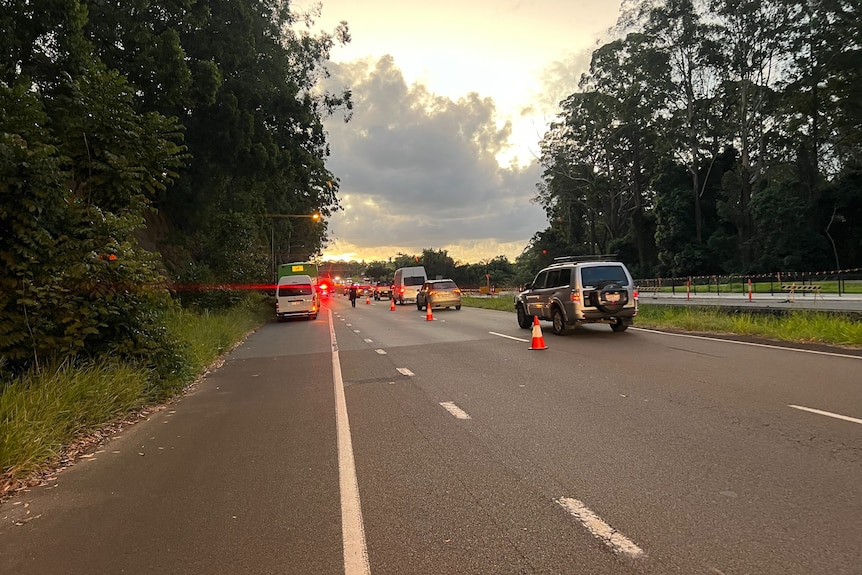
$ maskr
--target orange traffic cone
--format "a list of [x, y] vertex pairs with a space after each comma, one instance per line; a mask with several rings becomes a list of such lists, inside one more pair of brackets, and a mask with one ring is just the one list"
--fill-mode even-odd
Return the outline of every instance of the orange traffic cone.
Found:
[[426, 301], [426, 311], [427, 309], [426, 317], [426, 321], [433, 321], [434, 319], [432, 313], [432, 307], [429, 302], [428, 304]]
[[395, 299], [393, 298], [391, 298], [390, 311], [395, 311], [396, 309]]
[[530, 350], [543, 350], [547, 349], [541, 330], [540, 324], [537, 316], [534, 316], [534, 319], [532, 329], [532, 340]]
[[370, 297], [368, 294], [366, 297], [366, 305], [370, 305]]

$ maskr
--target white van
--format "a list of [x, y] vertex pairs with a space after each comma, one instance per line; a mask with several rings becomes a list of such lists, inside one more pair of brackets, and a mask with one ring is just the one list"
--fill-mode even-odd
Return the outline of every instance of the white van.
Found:
[[392, 296], [396, 303], [404, 305], [405, 301], [410, 301], [415, 302], [419, 290], [427, 280], [427, 274], [424, 266], [416, 266], [400, 268], [395, 271], [392, 290]]
[[276, 295], [276, 316], [279, 321], [285, 318], [294, 317], [305, 317], [313, 320], [317, 318], [320, 307], [320, 298], [313, 277], [306, 275], [292, 275], [279, 278]]

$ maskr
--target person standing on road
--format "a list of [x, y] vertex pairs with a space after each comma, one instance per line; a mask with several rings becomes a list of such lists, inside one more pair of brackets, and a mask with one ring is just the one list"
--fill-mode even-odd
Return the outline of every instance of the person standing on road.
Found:
[[351, 302], [351, 306], [355, 308], [356, 304], [357, 294], [357, 290], [356, 285], [351, 285], [350, 289], [349, 290], [349, 298]]

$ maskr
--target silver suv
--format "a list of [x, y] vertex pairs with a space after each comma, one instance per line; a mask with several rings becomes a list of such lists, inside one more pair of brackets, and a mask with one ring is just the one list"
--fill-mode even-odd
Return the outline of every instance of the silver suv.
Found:
[[607, 323], [615, 333], [625, 331], [638, 311], [638, 293], [630, 273], [623, 263], [615, 261], [578, 261], [584, 258], [569, 256], [555, 259], [555, 263], [541, 270], [532, 282], [515, 299], [518, 324], [521, 328], [530, 329], [535, 315], [541, 320], [550, 320], [553, 324], [553, 332], [557, 335], [564, 335], [583, 323]]

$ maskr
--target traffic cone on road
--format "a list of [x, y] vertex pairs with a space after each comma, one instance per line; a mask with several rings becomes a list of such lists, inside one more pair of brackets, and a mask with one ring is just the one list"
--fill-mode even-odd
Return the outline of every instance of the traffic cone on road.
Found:
[[390, 311], [394, 311], [396, 310], [396, 306], [395, 299], [393, 298], [391, 298]]
[[427, 309], [426, 317], [426, 321], [433, 321], [434, 319], [432, 313], [432, 308], [430, 304], [431, 303], [426, 303], [426, 311]]
[[367, 295], [366, 298], [366, 305], [370, 305], [370, 295]]
[[534, 316], [534, 319], [532, 329], [532, 340], [530, 350], [543, 350], [547, 349], [541, 330], [540, 324], [537, 316]]

